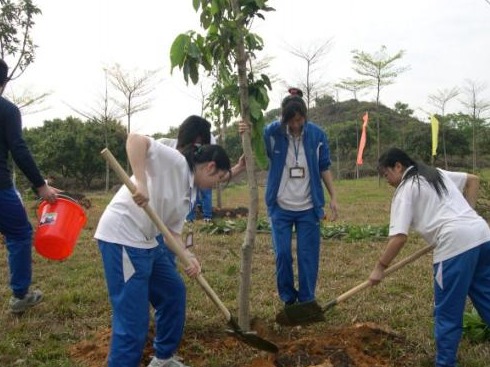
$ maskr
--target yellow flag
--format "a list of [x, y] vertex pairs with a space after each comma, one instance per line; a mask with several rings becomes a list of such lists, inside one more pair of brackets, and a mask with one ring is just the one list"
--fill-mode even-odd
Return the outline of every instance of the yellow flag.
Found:
[[432, 156], [436, 156], [437, 152], [438, 142], [439, 122], [435, 116], [433, 114], [431, 117], [432, 137]]

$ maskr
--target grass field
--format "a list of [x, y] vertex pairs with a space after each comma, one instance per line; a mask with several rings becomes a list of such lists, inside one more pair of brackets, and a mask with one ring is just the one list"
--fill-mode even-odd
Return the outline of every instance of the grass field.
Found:
[[[56, 367], [91, 367], [98, 364], [89, 364], [73, 355], [73, 347], [85, 341], [93, 341], [110, 327], [110, 310], [101, 262], [96, 244], [92, 237], [99, 217], [110, 199], [109, 195], [89, 194], [93, 206], [88, 211], [88, 222], [71, 257], [64, 262], [54, 262], [34, 254], [34, 286], [44, 290], [45, 301], [19, 318], [8, 313], [9, 288], [5, 246], [0, 245], [0, 330], [0, 366]], [[340, 327], [360, 322], [370, 322], [386, 326], [406, 338], [407, 348], [393, 353], [410, 353], [414, 362], [409, 366], [428, 367], [433, 365], [434, 345], [432, 334], [432, 292], [431, 259], [429, 254], [385, 280], [380, 286], [367, 290], [340, 304], [327, 314], [327, 323], [292, 329], [277, 326], [274, 322], [275, 315], [282, 307], [275, 290], [274, 265], [269, 234], [258, 234], [254, 253], [251, 302], [251, 315], [264, 321], [272, 332], [286, 338], [323, 334], [333, 327]], [[186, 279], [188, 286], [188, 316], [184, 344], [179, 353], [185, 357], [197, 355], [206, 362], [198, 365], [213, 367], [245, 366], [258, 352], [247, 347], [236, 349], [211, 350], [200, 340], [221, 335], [225, 327], [225, 319], [194, 282]], [[366, 240], [352, 242], [333, 240], [324, 241], [321, 254], [321, 272], [316, 295], [321, 303], [336, 297], [366, 279], [386, 242]], [[240, 248], [243, 241], [243, 233], [216, 235], [197, 233], [195, 250], [202, 263], [204, 276], [231, 311], [236, 315]], [[340, 211], [339, 223], [362, 225], [382, 225], [388, 222], [392, 188], [374, 178], [354, 181], [336, 181]], [[488, 367], [490, 363], [490, 343], [473, 344], [463, 339], [460, 349], [461, 367]], [[227, 207], [248, 206], [247, 187], [235, 185], [223, 191], [223, 205]], [[402, 257], [426, 245], [414, 235], [403, 251]], [[26, 202], [29, 213], [34, 214], [35, 202]], [[260, 199], [260, 214], [264, 215], [263, 200]]]

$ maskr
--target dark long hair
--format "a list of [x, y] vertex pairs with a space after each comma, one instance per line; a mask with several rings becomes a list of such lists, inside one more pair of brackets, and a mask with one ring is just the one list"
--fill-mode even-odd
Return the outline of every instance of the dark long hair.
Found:
[[385, 168], [394, 168], [397, 162], [407, 169], [411, 167], [405, 174], [400, 185], [403, 185], [410, 178], [414, 177], [417, 182], [419, 189], [420, 187], [420, 176], [423, 176], [434, 189], [439, 197], [448, 192], [444, 182], [441, 173], [438, 169], [427, 165], [420, 161], [415, 161], [409, 157], [407, 153], [400, 149], [396, 148], [391, 148], [383, 153], [378, 160], [378, 169], [380, 172]]
[[9, 70], [7, 63], [2, 59], [0, 59], [0, 86], [5, 86], [8, 80], [8, 68]]
[[177, 149], [182, 151], [186, 147], [189, 145], [194, 145], [199, 137], [201, 138], [200, 144], [205, 145], [210, 144], [211, 134], [211, 123], [205, 119], [199, 116], [195, 115], [191, 115], [185, 119], [179, 127], [178, 131], [177, 142]]
[[297, 114], [303, 117], [307, 120], [307, 107], [305, 101], [297, 94], [291, 94], [284, 98], [281, 104], [281, 123], [286, 124], [290, 120]]
[[211, 162], [215, 162], [217, 170], [223, 170], [229, 172], [228, 178], [232, 177], [231, 176], [231, 165], [230, 160], [225, 150], [221, 146], [217, 145], [201, 145], [203, 146], [188, 145], [183, 149], [182, 153], [186, 159], [188, 164], [191, 171], [194, 171], [197, 164]]

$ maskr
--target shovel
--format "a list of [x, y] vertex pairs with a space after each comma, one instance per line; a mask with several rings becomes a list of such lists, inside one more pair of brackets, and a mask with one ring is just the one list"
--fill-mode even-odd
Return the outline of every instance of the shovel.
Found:
[[[288, 306], [276, 315], [276, 322], [281, 325], [290, 326], [304, 325], [318, 322], [325, 321], [324, 313], [339, 303], [349, 298], [367, 288], [371, 287], [371, 282], [367, 280], [342, 294], [336, 298], [329, 301], [326, 305], [322, 307], [315, 301], [307, 302]], [[419, 258], [434, 249], [434, 245], [428, 245], [389, 267], [384, 271], [384, 275], [387, 276]]]
[[[260, 337], [252, 332], [246, 332], [241, 329], [238, 324], [229, 311], [202, 275], [200, 273], [196, 278], [199, 284], [207, 295], [220, 310], [224, 315], [231, 329], [229, 333], [239, 340], [255, 348], [273, 353], [277, 353], [279, 349], [276, 345]], [[190, 265], [189, 261], [182, 248], [173, 237], [171, 233], [153, 209], [147, 204], [143, 209], [167, 240], [167, 246], [175, 253], [185, 266]], [[103, 157], [115, 172], [119, 178], [127, 187], [132, 194], [136, 191], [136, 187], [129, 177], [117, 161], [110, 151], [106, 147], [101, 153]]]

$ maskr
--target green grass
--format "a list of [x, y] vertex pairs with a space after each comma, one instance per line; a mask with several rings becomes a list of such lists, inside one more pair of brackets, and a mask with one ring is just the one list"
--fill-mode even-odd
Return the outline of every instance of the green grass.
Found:
[[[91, 341], [110, 326], [110, 308], [107, 296], [101, 261], [93, 235], [99, 217], [111, 197], [101, 194], [91, 194], [92, 206], [88, 211], [89, 220], [71, 257], [63, 262], [53, 262], [34, 254], [34, 286], [44, 290], [46, 298], [44, 302], [21, 317], [16, 317], [8, 313], [9, 288], [5, 246], [0, 245], [1, 264], [0, 269], [0, 366], [59, 367], [91, 367], [96, 365], [84, 364], [73, 358], [70, 351], [76, 343]], [[415, 357], [414, 367], [428, 367], [433, 365], [434, 350], [432, 308], [433, 303], [431, 265], [431, 255], [426, 256], [389, 277], [379, 286], [362, 292], [336, 306], [327, 313], [327, 323], [297, 329], [283, 328], [274, 323], [275, 314], [281, 309], [274, 282], [274, 262], [269, 234], [258, 234], [254, 251], [251, 302], [251, 315], [265, 321], [271, 332], [285, 339], [328, 332], [328, 328], [351, 325], [357, 322], [371, 322], [391, 328], [407, 339], [407, 350], [392, 350], [391, 353], [409, 353]], [[226, 323], [222, 315], [194, 281], [186, 279], [188, 287], [188, 315], [185, 340], [179, 353], [195, 361], [207, 361], [199, 366], [218, 367], [236, 367], [244, 365], [259, 353], [247, 347], [211, 348], [209, 343], [216, 338], [216, 344], [221, 344]], [[334, 240], [323, 241], [317, 296], [321, 303], [333, 299], [366, 279], [385, 244], [384, 240], [364, 239], [358, 241]], [[202, 263], [204, 276], [232, 313], [236, 315], [240, 257], [243, 233], [210, 235], [202, 231], [195, 234], [196, 252]], [[340, 211], [338, 225], [363, 226], [382, 226], [388, 223], [390, 202], [392, 191], [385, 183], [374, 178], [355, 181], [336, 181]], [[472, 343], [464, 339], [460, 347], [460, 361], [464, 367], [486, 367], [490, 358], [490, 344]], [[248, 206], [247, 187], [234, 185], [223, 191], [223, 207]], [[413, 236], [400, 256], [406, 255], [425, 245], [419, 237]], [[260, 216], [264, 216], [263, 187], [260, 187]], [[28, 202], [27, 206], [31, 214], [35, 202]]]

